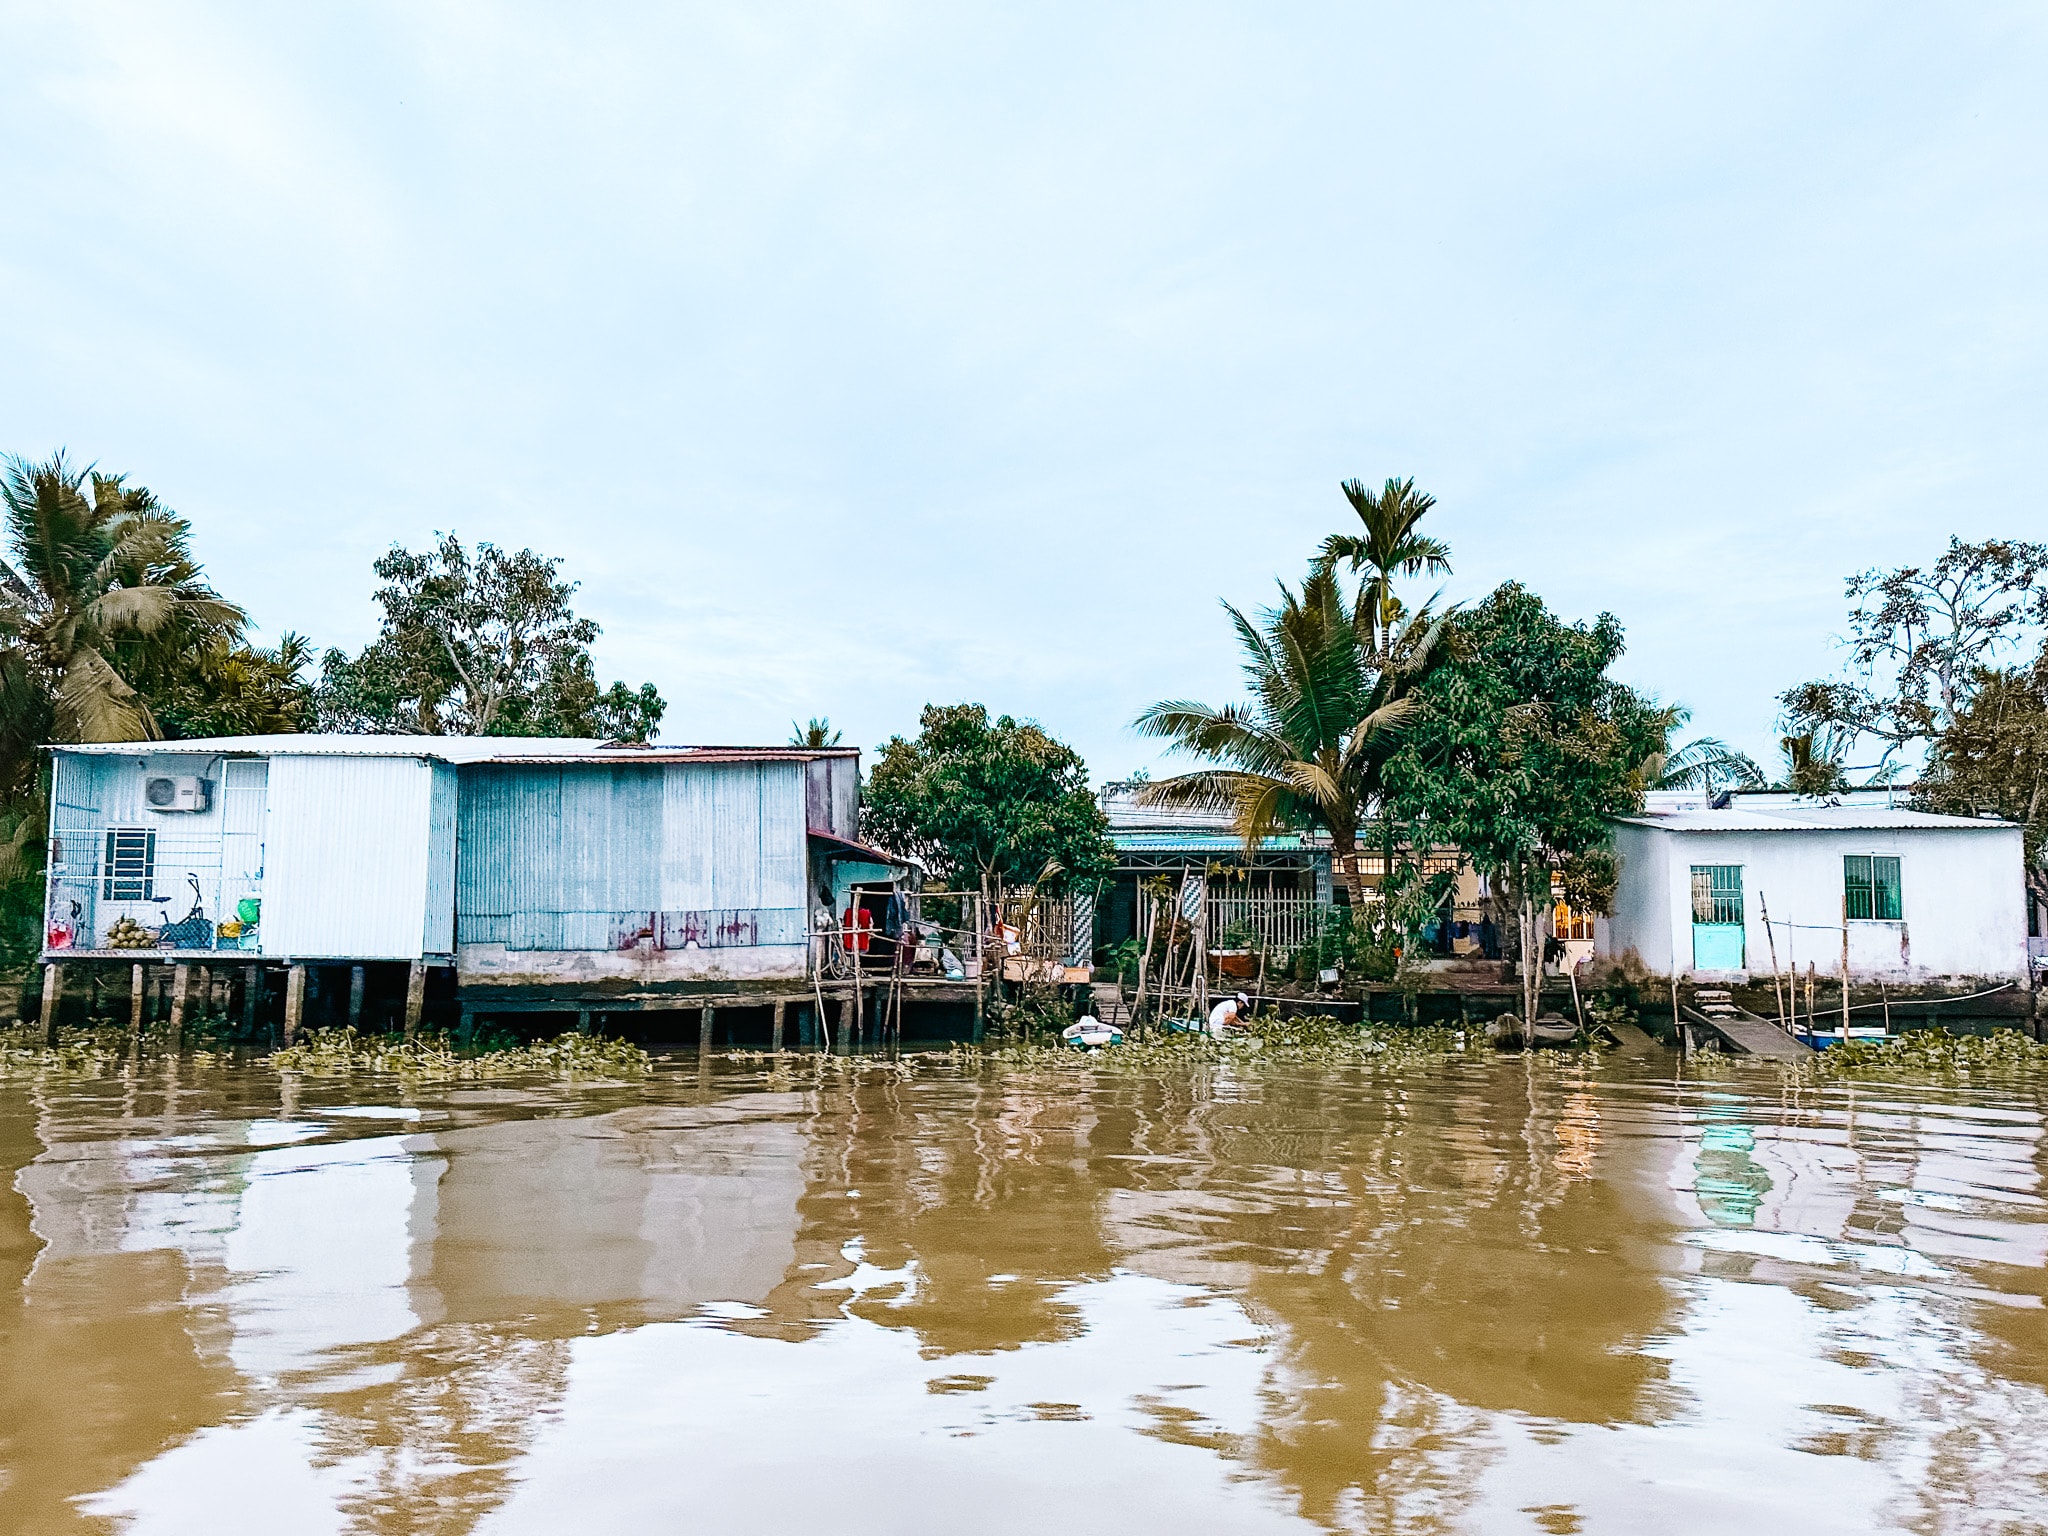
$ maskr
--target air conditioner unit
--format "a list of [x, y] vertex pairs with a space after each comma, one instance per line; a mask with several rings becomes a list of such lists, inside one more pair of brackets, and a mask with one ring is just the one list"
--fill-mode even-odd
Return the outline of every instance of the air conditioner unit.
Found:
[[145, 805], [150, 811], [167, 813], [184, 812], [204, 812], [209, 808], [211, 784], [209, 780], [194, 776], [153, 775], [146, 778], [144, 790]]

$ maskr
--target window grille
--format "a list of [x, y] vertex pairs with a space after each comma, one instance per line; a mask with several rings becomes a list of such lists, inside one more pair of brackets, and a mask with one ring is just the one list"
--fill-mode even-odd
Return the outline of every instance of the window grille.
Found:
[[1901, 860], [1895, 856], [1850, 855], [1844, 858], [1844, 893], [1846, 918], [1853, 920], [1901, 921], [1902, 917]]
[[1697, 924], [1722, 925], [1739, 925], [1745, 922], [1741, 865], [1731, 866], [1691, 866], [1691, 883], [1693, 921]]
[[109, 828], [105, 835], [105, 850], [102, 871], [102, 899], [109, 901], [148, 901], [154, 899], [155, 832], [147, 829]]

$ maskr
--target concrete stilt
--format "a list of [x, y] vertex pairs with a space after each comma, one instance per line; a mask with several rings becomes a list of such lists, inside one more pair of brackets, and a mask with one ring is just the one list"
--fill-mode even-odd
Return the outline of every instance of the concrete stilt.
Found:
[[578, 1034], [587, 1035], [591, 1033], [592, 1013], [588, 1008], [578, 1009], [576, 1030]]
[[707, 1058], [712, 1049], [715, 1025], [715, 1008], [708, 1006], [700, 1008], [698, 1039], [698, 1048], [700, 1059]]
[[192, 976], [192, 966], [181, 963], [174, 966], [169, 1027], [169, 1046], [174, 1053], [180, 1048], [182, 1033], [190, 1003]]
[[414, 959], [409, 968], [403, 1029], [406, 1038], [411, 1039], [416, 1035], [423, 1015], [427, 967], [424, 961]]
[[293, 1044], [303, 1024], [308, 980], [306, 964], [295, 961], [288, 967], [283, 1034], [284, 1044], [288, 1047]]
[[63, 984], [63, 966], [58, 963], [48, 963], [44, 970], [40, 1021], [44, 1045], [55, 1046], [58, 1035], [58, 1015], [61, 1003]]
[[132, 1037], [139, 1038], [143, 1031], [148, 993], [147, 966], [137, 962], [131, 969], [130, 1009], [129, 1032]]
[[361, 1026], [365, 989], [366, 969], [362, 964], [351, 966], [347, 1021], [350, 1028], [359, 1030]]
[[262, 967], [258, 965], [244, 965], [242, 1008], [244, 1031], [253, 1034], [259, 1016], [263, 979]]
[[771, 1049], [777, 1053], [783, 1052], [785, 1044], [786, 1012], [787, 1004], [779, 999], [773, 1004], [773, 1016]]
[[838, 1027], [837, 1054], [847, 1056], [853, 1053], [853, 1035], [857, 1027], [856, 1006], [850, 998], [842, 998], [839, 1002], [837, 1023]]

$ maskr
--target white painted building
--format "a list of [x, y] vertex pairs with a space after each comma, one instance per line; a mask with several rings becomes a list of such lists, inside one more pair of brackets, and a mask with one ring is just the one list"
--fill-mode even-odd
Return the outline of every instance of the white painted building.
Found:
[[1612, 916], [1600, 924], [1599, 960], [1626, 963], [1630, 956], [1651, 974], [1731, 981], [1768, 976], [1776, 965], [1839, 975], [1845, 926], [1852, 980], [1909, 983], [2022, 980], [2027, 970], [2027, 919], [2021, 827], [2004, 821], [1936, 815], [1902, 808], [1889, 790], [1850, 792], [1829, 801], [1781, 793], [1651, 794], [1643, 814], [1616, 823], [1614, 844], [1621, 871]]

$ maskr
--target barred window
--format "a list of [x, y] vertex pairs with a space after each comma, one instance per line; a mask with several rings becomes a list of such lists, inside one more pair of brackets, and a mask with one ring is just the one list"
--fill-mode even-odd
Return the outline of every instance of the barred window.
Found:
[[1745, 907], [1741, 866], [1737, 865], [1691, 866], [1691, 889], [1694, 923], [1705, 925], [1739, 925], [1745, 922]]
[[147, 829], [109, 828], [105, 836], [105, 854], [102, 871], [102, 899], [110, 901], [146, 901], [154, 898], [155, 832]]
[[1845, 916], [1852, 920], [1900, 921], [1902, 916], [1901, 860], [1895, 856], [1850, 855], [1844, 858]]

